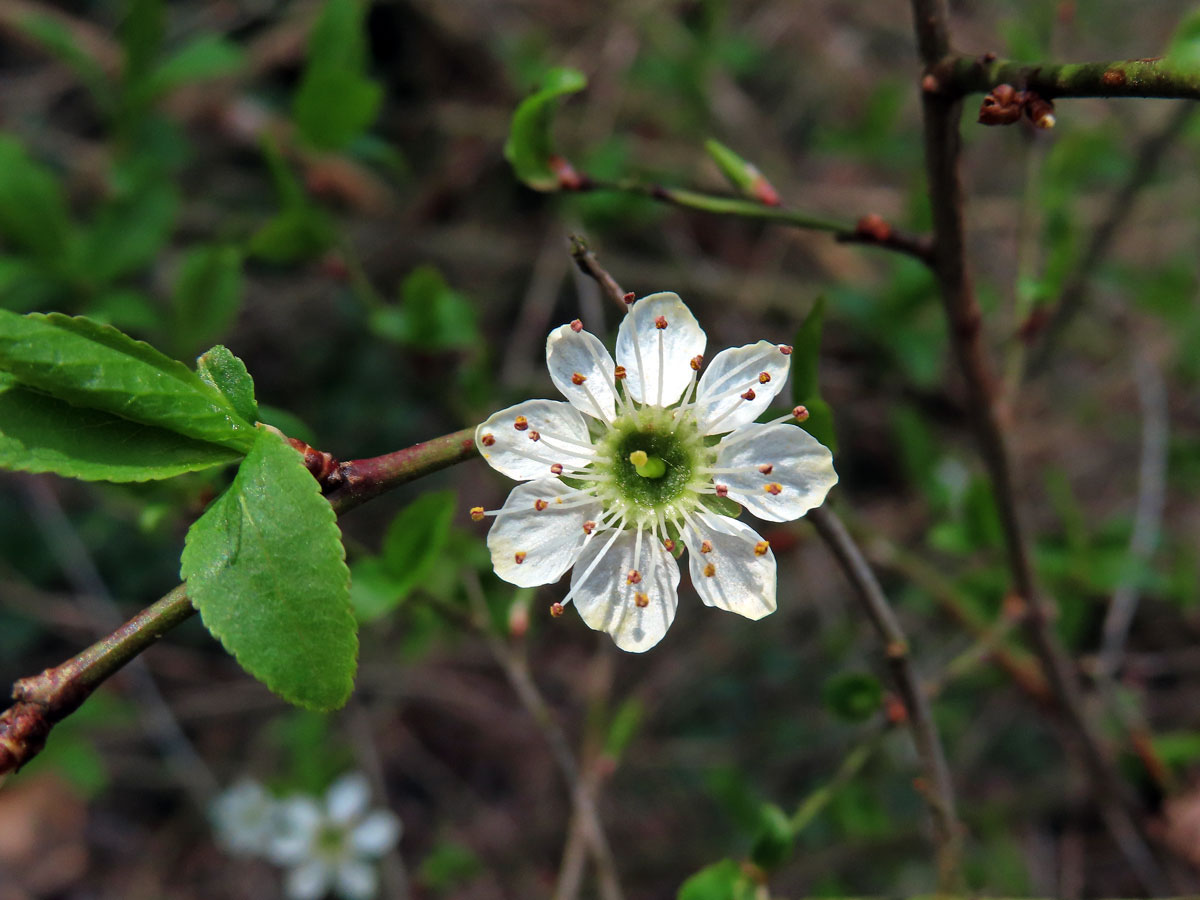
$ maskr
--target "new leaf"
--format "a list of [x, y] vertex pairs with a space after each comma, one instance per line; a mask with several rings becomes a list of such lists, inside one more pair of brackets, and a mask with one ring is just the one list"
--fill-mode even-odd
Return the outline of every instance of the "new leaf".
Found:
[[559, 97], [581, 91], [587, 84], [586, 77], [579, 71], [567, 68], [558, 68], [548, 71], [541, 89], [521, 102], [514, 113], [504, 151], [517, 176], [529, 187], [542, 191], [553, 191], [559, 188], [559, 179], [551, 165], [554, 148], [551, 131]]

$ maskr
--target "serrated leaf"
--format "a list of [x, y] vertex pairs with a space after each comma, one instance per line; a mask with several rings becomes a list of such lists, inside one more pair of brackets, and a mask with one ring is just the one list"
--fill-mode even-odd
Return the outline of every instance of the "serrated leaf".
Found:
[[253, 426], [238, 415], [227, 399], [184, 365], [165, 356], [146, 343], [135, 340], [113, 328], [81, 317], [34, 313], [23, 316], [0, 309], [0, 371], [10, 372], [19, 383], [80, 407], [100, 410], [132, 421], [244, 451], [255, 441]]
[[188, 532], [180, 569], [189, 594], [207, 628], [247, 671], [281, 697], [303, 707], [326, 711], [342, 706], [352, 692], [357, 653], [356, 624], [349, 603], [349, 575], [334, 512], [299, 455], [274, 432], [263, 427], [229, 488], [212, 504]]
[[0, 468], [38, 473], [51, 472], [58, 475], [90, 481], [135, 482], [163, 479], [236, 461], [242, 455], [235, 450], [190, 438], [173, 432], [132, 422], [105, 412], [77, 407], [11, 383], [0, 382]]
[[580, 71], [568, 68], [555, 68], [546, 73], [542, 88], [520, 103], [513, 114], [504, 153], [519, 179], [534, 190], [555, 191], [559, 186], [559, 180], [551, 165], [554, 148], [552, 129], [559, 97], [581, 91], [586, 87], [587, 79]]
[[255, 423], [260, 420], [253, 381], [243, 361], [222, 345], [216, 345], [197, 359], [197, 372], [201, 379], [221, 393], [239, 415], [247, 422]]
[[677, 900], [753, 900], [757, 886], [742, 870], [741, 866], [732, 859], [726, 859], [706, 867], [687, 879], [681, 887], [677, 895]]
[[72, 235], [72, 226], [59, 180], [51, 170], [30, 158], [20, 144], [10, 138], [0, 137], [0, 240], [53, 265], [59, 263], [67, 252]]
[[240, 308], [244, 291], [242, 254], [239, 248], [226, 245], [211, 245], [194, 248], [188, 252], [180, 267], [172, 297], [175, 320], [174, 332], [183, 345], [179, 349], [184, 353], [207, 345], [219, 338], [232, 326]]
[[1166, 61], [1174, 66], [1189, 69], [1200, 69], [1200, 7], [1196, 7], [1182, 18], [1173, 33], [1167, 50]]

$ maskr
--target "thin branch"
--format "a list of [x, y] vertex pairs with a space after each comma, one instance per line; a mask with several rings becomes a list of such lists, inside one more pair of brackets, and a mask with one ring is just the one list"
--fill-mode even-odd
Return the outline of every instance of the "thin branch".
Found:
[[[992, 371], [982, 333], [982, 314], [974, 293], [966, 263], [963, 189], [960, 172], [961, 91], [946, 90], [946, 81], [935, 74], [932, 84], [928, 74], [922, 84], [924, 139], [929, 193], [934, 222], [935, 268], [955, 357], [966, 384], [971, 422], [983, 461], [989, 474], [1005, 540], [1007, 560], [1015, 591], [1030, 608], [1024, 624], [1031, 647], [1039, 658], [1051, 690], [1066, 721], [1068, 732], [1087, 770], [1093, 793], [1113, 836], [1143, 884], [1158, 894], [1166, 891], [1165, 879], [1146, 847], [1130, 813], [1138, 805], [1094, 732], [1085, 712], [1082, 690], [1075, 667], [1054, 631], [1055, 605], [1038, 590], [1027, 540], [1027, 531], [1015, 494], [1010, 454], [1001, 418]], [[945, 0], [911, 0], [923, 63], [930, 69], [935, 68], [948, 41]], [[988, 63], [963, 68], [965, 73], [988, 70]]]
[[875, 246], [915, 258], [927, 264], [932, 264], [932, 245], [927, 238], [895, 229], [878, 215], [866, 215], [853, 225], [780, 206], [771, 206], [748, 199], [706, 193], [629, 179], [611, 182], [599, 181], [583, 176], [560, 184], [561, 189], [579, 191], [611, 191], [647, 197], [677, 207], [720, 215], [830, 233], [838, 242]]
[[1111, 198], [1106, 211], [1079, 260], [1064, 282], [1058, 301], [1051, 312], [1049, 321], [1040, 335], [1035, 336], [1036, 343], [1029, 369], [1035, 373], [1041, 371], [1052, 361], [1054, 346], [1072, 319], [1086, 306], [1091, 280], [1109, 254], [1112, 245], [1121, 228], [1129, 222], [1137, 197], [1154, 176], [1167, 152], [1185, 130], [1196, 114], [1198, 106], [1184, 104], [1175, 109], [1160, 130], [1147, 138], [1139, 148], [1133, 168], [1121, 186]]
[[910, 664], [908, 641], [872, 570], [842, 522], [827, 505], [810, 511], [807, 516], [838, 561], [853, 586], [864, 611], [883, 642], [887, 664], [899, 695], [906, 708], [915, 746], [927, 781], [925, 795], [933, 821], [938, 862], [939, 888], [948, 892], [957, 886], [961, 876], [960, 864], [961, 827], [957, 817], [953, 787], [944, 752], [928, 700]]
[[578, 235], [570, 235], [570, 254], [579, 270], [593, 279], [599, 286], [603, 294], [623, 311], [627, 309], [626, 293], [607, 270], [603, 268], [582, 237]]
[[[145, 650], [165, 633], [190, 618], [196, 611], [186, 594], [186, 586], [181, 584], [110, 634], [67, 662], [36, 675], [17, 681], [12, 692], [13, 705], [0, 714], [0, 781], [39, 754], [52, 727], [79, 707], [102, 683]], [[464, 430], [376, 458], [337, 463], [329, 455], [314, 451], [305, 454], [306, 462], [328, 473], [323, 485], [330, 488], [326, 496], [339, 514], [398, 486], [475, 456], [473, 429]]]
[[[570, 744], [552, 709], [531, 676], [526, 660], [519, 655], [488, 626], [488, 609], [477, 574], [472, 570], [464, 574], [463, 583], [473, 608], [473, 615], [461, 619], [484, 638], [496, 662], [504, 672], [518, 698], [540, 731], [569, 790], [576, 812], [583, 818], [587, 840], [591, 846], [598, 877], [600, 893], [603, 900], [623, 900], [615, 861], [588, 780], [581, 772]], [[555, 897], [561, 900], [562, 894], [556, 890]]]
[[[950, 102], [972, 93], [985, 93], [1002, 84], [1008, 84], [1019, 90], [1031, 90], [1045, 98], [1093, 97], [1112, 98], [1127, 97], [1177, 99], [1200, 99], [1200, 70], [1175, 66], [1163, 58], [1110, 61], [1093, 63], [1039, 64], [1029, 65], [992, 57], [947, 56], [945, 51], [926, 54], [922, 46], [922, 59], [932, 80], [927, 82], [926, 89], [934, 91]], [[929, 0], [913, 0], [914, 9], [941, 5]]]
[[1098, 676], [1111, 677], [1118, 669], [1128, 631], [1139, 601], [1141, 573], [1150, 560], [1158, 541], [1166, 498], [1169, 426], [1167, 387], [1161, 370], [1135, 342], [1133, 351], [1134, 379], [1142, 414], [1141, 444], [1136, 511], [1127, 557], [1134, 566], [1115, 590], [1104, 621], [1102, 647], [1097, 660]]

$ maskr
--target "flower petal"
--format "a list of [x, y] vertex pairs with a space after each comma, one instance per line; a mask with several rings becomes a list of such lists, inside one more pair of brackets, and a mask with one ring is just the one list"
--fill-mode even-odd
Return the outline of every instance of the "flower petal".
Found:
[[801, 517], [809, 510], [820, 505], [838, 479], [833, 467], [831, 452], [803, 429], [791, 424], [753, 424], [742, 426], [717, 444], [717, 468], [735, 471], [714, 475], [714, 482], [728, 486], [728, 496], [744, 506], [754, 515], [768, 521], [788, 521]]
[[260, 783], [247, 778], [239, 781], [216, 798], [210, 809], [210, 816], [218, 842], [230, 853], [236, 855], [254, 855], [264, 851], [270, 837], [275, 814], [276, 802]]
[[683, 539], [688, 549], [691, 579], [698, 594], [706, 605], [733, 612], [753, 620], [761, 618], [776, 610], [776, 562], [772, 551], [758, 533], [745, 524], [730, 517], [707, 513], [699, 513], [694, 517], [695, 527], [684, 529]]
[[270, 861], [281, 866], [291, 866], [301, 864], [311, 857], [323, 817], [321, 810], [316, 801], [307, 796], [296, 796], [287, 799], [278, 804], [271, 835], [264, 852]]
[[333, 874], [328, 865], [320, 860], [312, 860], [293, 869], [286, 875], [284, 892], [288, 900], [319, 900], [326, 895], [333, 879]]
[[[690, 360], [704, 352], [707, 338], [691, 312], [675, 293], [663, 292], [646, 296], [636, 301], [619, 326], [616, 348], [616, 362], [626, 369], [625, 386], [630, 395], [643, 404], [670, 405], [678, 400], [694, 375]], [[659, 319], [665, 320], [666, 327], [658, 328]]]
[[346, 900], [370, 900], [378, 893], [378, 873], [373, 865], [360, 861], [348, 861], [342, 863], [338, 868], [336, 876], [336, 893]]
[[569, 325], [564, 325], [552, 331], [548, 337], [546, 350], [548, 370], [555, 385], [573, 406], [586, 415], [609, 422], [615, 417], [614, 369], [615, 364], [610, 354], [598, 338], [586, 331], [577, 332]]
[[476, 446], [489, 465], [511, 478], [521, 481], [547, 477], [553, 464], [559, 463], [569, 470], [581, 468], [590, 461], [595, 452], [578, 444], [591, 444], [586, 422], [580, 413], [567, 402], [531, 399], [495, 413], [476, 428]]
[[603, 511], [601, 504], [555, 478], [547, 478], [519, 485], [511, 491], [487, 538], [495, 572], [502, 579], [518, 586], [527, 587], [554, 583], [574, 564], [586, 539], [585, 522], [599, 520]]
[[370, 786], [365, 776], [360, 773], [350, 773], [340, 777], [329, 788], [326, 795], [326, 806], [329, 819], [339, 825], [346, 825], [365, 813], [370, 803]]
[[[698, 384], [696, 418], [704, 434], [721, 434], [752, 422], [764, 412], [786, 383], [790, 358], [778, 345], [764, 340], [750, 345], [723, 350], [715, 356], [702, 375]], [[747, 400], [742, 397], [749, 390], [753, 390], [753, 399]]]
[[[680, 576], [675, 559], [649, 532], [643, 532], [637, 568], [640, 578], [636, 583], [631, 579], [637, 545], [637, 532], [626, 530], [614, 537], [609, 533], [597, 534], [585, 547], [576, 564], [572, 577], [571, 593], [583, 619], [591, 628], [608, 632], [618, 647], [629, 652], [642, 652], [654, 646], [662, 639], [674, 618], [677, 605], [677, 588]], [[637, 605], [638, 593], [644, 594], [648, 602], [644, 607]]]
[[349, 833], [349, 845], [358, 855], [372, 858], [381, 856], [396, 845], [402, 830], [401, 822], [397, 816], [386, 810], [377, 810], [372, 812]]

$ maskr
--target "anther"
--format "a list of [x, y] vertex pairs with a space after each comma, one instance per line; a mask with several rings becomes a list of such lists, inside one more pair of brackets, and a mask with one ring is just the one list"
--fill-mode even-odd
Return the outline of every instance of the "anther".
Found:
[[570, 323], [570, 327], [573, 332], [578, 333], [582, 331], [583, 327], [582, 323], [580, 319], [575, 319]]
[[635, 585], [641, 583], [642, 577], [640, 573], [635, 569], [630, 571], [627, 577], [627, 584]]
[[636, 592], [634, 599], [636, 605], [640, 608], [646, 608], [649, 604], [649, 598], [647, 594], [643, 592]]
[[715, 492], [717, 496], [723, 498], [727, 497], [728, 493], [728, 486], [723, 484], [715, 484]]
[[527, 557], [527, 553], [524, 551], [517, 551], [514, 555], [515, 563], [519, 565], [523, 563]]
[[809, 412], [804, 405], [795, 406], [792, 412], [792, 415], [797, 421], [802, 422], [809, 418]]
[[668, 328], [668, 323], [666, 317], [659, 315], [655, 320], [655, 325], [657, 329], [662, 330]]
[[535, 442], [539, 441], [541, 436], [539, 432], [535, 430], [531, 430], [528, 435], [530, 440]]
[[622, 298], [626, 305], [630, 305], [635, 302], [636, 296], [634, 292], [631, 291], [624, 294]]
[[551, 473], [557, 476], [562, 474], [563, 470], [563, 466], [559, 463], [554, 463], [550, 468]]
[[764, 485], [764, 491], [774, 496], [779, 495], [783, 489], [781, 484], [772, 482]]
[[756, 395], [752, 388], [740, 395], [742, 399], [749, 401], [754, 400]]
[[549, 609], [551, 617], [561, 617], [564, 613], [564, 608], [562, 604], [558, 602], [554, 602]]
[[576, 372], [572, 375], [571, 381], [574, 385], [578, 386], [583, 384], [588, 378], [580, 373]]
[[614, 369], [614, 378], [618, 380], [625, 379], [627, 374], [625, 366], [617, 365]]
[[676, 545], [674, 540], [670, 538], [665, 538], [663, 541], [663, 545], [665, 549], [669, 552], [673, 553], [675, 549]]
[[584, 522], [582, 527], [585, 534], [589, 535], [593, 532], [596, 527], [597, 523], [591, 520], [588, 520]]
[[759, 374], [758, 380], [760, 384], [765, 384], [771, 382], [771, 376], [768, 372], [764, 371]]
[[495, 444], [495, 438], [493, 434], [489, 433], [482, 435], [481, 442], [484, 446], [491, 446]]
[[470, 516], [473, 521], [481, 521], [484, 517], [484, 508], [481, 506], [475, 506], [470, 509]]
[[695, 355], [690, 361], [691, 368], [695, 371], [699, 371], [703, 363], [704, 359], [702, 355]]
[[777, 346], [781, 353], [786, 356], [792, 354], [793, 348], [789, 345], [782, 344]]
[[549, 505], [547, 501], [540, 498], [535, 500], [534, 507], [537, 511], [542, 511], [546, 509]]
[[711, 541], [706, 539], [701, 542], [700, 551], [702, 554], [706, 554], [712, 552], [713, 548]]
[[758, 542], [757, 542], [754, 548], [754, 552], [756, 556], [762, 556], [766, 554], [770, 546], [768, 541], [763, 540]]
[[712, 577], [715, 575], [716, 569], [715, 565], [711, 563], [707, 563], [704, 567], [702, 571], [704, 576], [708, 577]]
[[524, 416], [517, 416], [514, 421], [514, 428], [519, 431], [524, 431], [528, 429], [529, 425], [527, 418]]
[[772, 473], [773, 469], [773, 465], [769, 463], [758, 465], [758, 470], [761, 474], [768, 475]]

